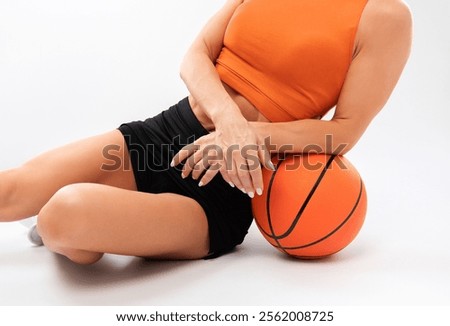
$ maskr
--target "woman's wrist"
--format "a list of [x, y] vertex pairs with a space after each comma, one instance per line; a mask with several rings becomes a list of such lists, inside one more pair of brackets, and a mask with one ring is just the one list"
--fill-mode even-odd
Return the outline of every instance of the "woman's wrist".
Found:
[[275, 150], [270, 146], [271, 142], [270, 135], [270, 131], [269, 126], [270, 128], [270, 123], [266, 122], [254, 121], [250, 121], [249, 124], [256, 136], [259, 144], [264, 144], [265, 146], [269, 145], [267, 149], [271, 151]]
[[247, 123], [247, 121], [244, 117], [236, 104], [234, 102], [219, 106], [215, 111], [214, 109], [210, 114], [210, 118], [214, 124], [216, 129], [220, 129], [225, 126], [229, 126], [230, 124], [237, 125], [243, 123]]

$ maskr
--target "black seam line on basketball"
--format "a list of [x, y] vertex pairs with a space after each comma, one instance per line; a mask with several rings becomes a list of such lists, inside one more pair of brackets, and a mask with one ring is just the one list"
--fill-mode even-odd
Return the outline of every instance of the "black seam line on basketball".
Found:
[[[276, 168], [271, 177], [268, 188], [267, 192], [266, 209], [266, 213], [269, 225], [270, 230], [272, 234], [271, 235], [267, 234], [270, 238], [274, 238], [276, 242], [277, 246], [276, 247], [280, 248], [283, 252], [287, 253], [281, 245], [281, 244], [275, 236], [275, 232], [273, 226], [270, 213], [270, 201], [271, 191], [275, 177], [276, 173], [278, 172], [280, 167], [285, 161], [284, 159], [281, 159], [277, 164]], [[263, 229], [264, 233], [267, 233], [264, 231]]]
[[310, 243], [301, 246], [291, 247], [283, 247], [283, 251], [284, 250], [303, 249], [304, 248], [314, 245], [326, 239], [331, 236], [335, 233], [342, 227], [346, 224], [351, 217], [358, 206], [362, 195], [363, 189], [363, 185], [361, 177], [360, 178], [360, 189], [359, 194], [354, 206], [353, 207], [348, 215], [343, 221], [340, 225], [338, 225], [335, 229], [325, 236], [320, 239]]
[[[268, 192], [268, 196], [266, 202], [266, 214], [268, 218], [269, 224], [269, 226], [272, 232], [272, 234], [267, 233], [266, 231], [261, 228], [262, 232], [269, 237], [273, 239], [278, 243], [278, 241], [279, 237], [275, 236], [275, 233], [273, 229], [270, 217], [270, 200], [271, 190], [275, 175], [278, 170], [280, 163], [279, 163], [276, 170], [272, 175], [270, 180], [267, 192]], [[320, 176], [319, 177], [316, 181], [316, 186], [315, 184], [310, 192], [310, 193], [305, 201], [306, 202], [310, 196], [312, 191], [314, 190], [315, 191], [314, 187], [318, 188], [317, 187], [323, 177], [324, 171], [331, 162], [334, 157], [335, 156], [332, 156], [327, 163], [325, 167], [322, 171]], [[303, 212], [304, 208], [302, 207], [299, 211]], [[297, 213], [296, 217], [299, 214]]]
[[[278, 169], [278, 168], [284, 159], [280, 159], [277, 163], [275, 170], [272, 174], [270, 178], [268, 186], [266, 192], [267, 192], [266, 205], [266, 214], [268, 219], [269, 225], [269, 227], [273, 233], [273, 228], [270, 217], [270, 212], [269, 207], [271, 191], [272, 186], [275, 175], [277, 173]], [[264, 230], [260, 223], [259, 224], [256, 218], [255, 221], [257, 225], [266, 236], [272, 237], [273, 235], [274, 234], [271, 235]]]
[[267, 235], [275, 240], [276, 240], [285, 238], [291, 234], [301, 217], [309, 202], [317, 189], [326, 173], [330, 166], [336, 156], [337, 155], [331, 155], [327, 162], [325, 167], [324, 167], [314, 185], [310, 191], [307, 197], [303, 203], [290, 227], [289, 228], [286, 232], [278, 236], [277, 237], [274, 233], [273, 236], [269, 235]]

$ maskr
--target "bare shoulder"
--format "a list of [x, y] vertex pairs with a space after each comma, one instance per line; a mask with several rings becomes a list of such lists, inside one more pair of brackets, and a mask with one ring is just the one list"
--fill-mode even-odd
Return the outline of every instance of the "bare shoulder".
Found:
[[360, 29], [358, 32], [358, 42], [361, 46], [373, 44], [379, 46], [380, 42], [385, 43], [399, 42], [404, 43], [406, 47], [411, 43], [413, 19], [411, 11], [408, 5], [401, 0], [369, 0], [361, 18]]
[[242, 4], [245, 0], [227, 0], [226, 4], [234, 5], [238, 5]]
[[368, 24], [373, 23], [378, 23], [382, 22], [392, 24], [392, 23], [404, 25], [406, 27], [412, 25], [412, 16], [411, 11], [409, 7], [404, 1], [400, 0], [369, 0], [365, 10], [366, 20]]

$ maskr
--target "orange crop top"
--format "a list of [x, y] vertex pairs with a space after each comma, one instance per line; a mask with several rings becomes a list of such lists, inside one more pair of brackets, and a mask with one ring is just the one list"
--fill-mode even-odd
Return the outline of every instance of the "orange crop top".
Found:
[[352, 59], [355, 36], [362, 12], [368, 0], [246, 0], [237, 8], [228, 25], [224, 37], [224, 45], [220, 54], [216, 61], [216, 68], [221, 80], [245, 97], [269, 120], [275, 122], [296, 120], [321, 116], [336, 105], [343, 84]]

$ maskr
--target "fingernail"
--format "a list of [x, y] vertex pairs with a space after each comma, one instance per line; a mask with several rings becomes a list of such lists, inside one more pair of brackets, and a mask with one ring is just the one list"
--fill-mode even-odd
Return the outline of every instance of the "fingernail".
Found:
[[203, 186], [203, 182], [201, 180], [198, 185], [199, 187]]
[[245, 194], [246, 194], [246, 192], [244, 188], [239, 189]]
[[270, 162], [268, 164], [270, 168], [274, 171], [276, 170], [276, 169], [272, 161], [268, 161]]
[[170, 166], [173, 167], [174, 167], [174, 161], [171, 161]]
[[261, 188], [257, 188], [256, 191], [256, 192], [259, 196], [262, 195], [262, 191], [263, 192]]
[[254, 198], [254, 193], [253, 192], [249, 192], [248, 195], [250, 198]]
[[187, 177], [183, 174], [181, 174], [182, 179], [185, 179]]
[[231, 187], [235, 187], [235, 186], [230, 180], [229, 184]]

